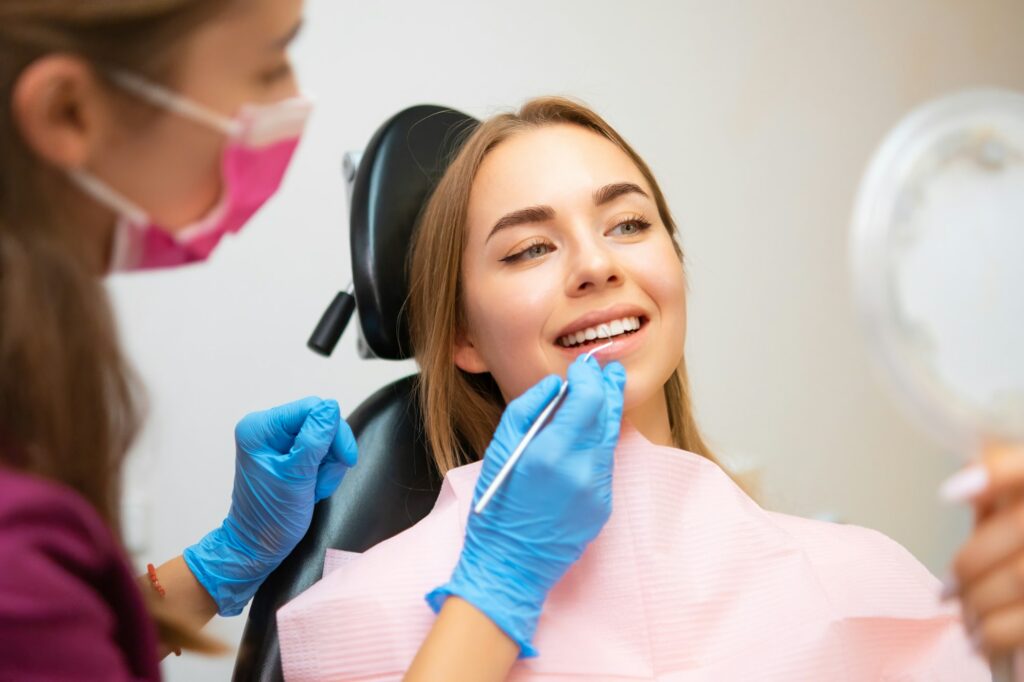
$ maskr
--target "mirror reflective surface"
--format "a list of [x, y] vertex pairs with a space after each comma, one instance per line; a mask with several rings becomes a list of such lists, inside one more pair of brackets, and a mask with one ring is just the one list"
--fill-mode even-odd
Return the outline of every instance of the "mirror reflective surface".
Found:
[[874, 349], [901, 400], [915, 418], [943, 447], [970, 457], [983, 441], [1024, 442], [1024, 93], [987, 90], [961, 93], [929, 103], [910, 114], [892, 130], [874, 156], [860, 187], [852, 228], [853, 269], [857, 299]]

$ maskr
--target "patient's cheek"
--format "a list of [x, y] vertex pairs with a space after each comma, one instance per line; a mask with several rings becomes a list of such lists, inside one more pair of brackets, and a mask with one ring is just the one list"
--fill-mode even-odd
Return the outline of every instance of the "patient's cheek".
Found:
[[514, 292], [503, 292], [502, 296], [490, 299], [486, 308], [482, 305], [475, 309], [476, 337], [479, 352], [506, 399], [517, 397], [550, 374], [555, 373], [564, 376], [565, 367], [553, 364], [554, 346], [548, 354], [538, 340], [542, 336], [544, 311], [523, 305]]

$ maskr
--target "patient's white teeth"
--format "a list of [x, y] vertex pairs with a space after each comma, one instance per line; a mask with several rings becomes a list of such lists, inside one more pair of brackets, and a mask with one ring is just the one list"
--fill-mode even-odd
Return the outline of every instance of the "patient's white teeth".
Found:
[[637, 317], [626, 317], [582, 330], [567, 334], [558, 339], [558, 344], [564, 347], [570, 348], [588, 341], [609, 338], [641, 329], [641, 319]]

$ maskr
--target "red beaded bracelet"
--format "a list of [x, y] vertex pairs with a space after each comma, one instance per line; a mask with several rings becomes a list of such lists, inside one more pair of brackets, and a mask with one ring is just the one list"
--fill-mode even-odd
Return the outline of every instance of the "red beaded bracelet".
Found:
[[150, 582], [153, 588], [154, 588], [161, 598], [166, 597], [166, 591], [162, 586], [159, 581], [154, 564], [150, 563], [147, 566], [147, 571]]
[[[147, 572], [150, 583], [153, 588], [161, 598], [166, 598], [166, 591], [159, 581], [154, 564], [150, 563], [147, 566]], [[181, 656], [181, 648], [175, 648], [171, 650], [177, 656]]]

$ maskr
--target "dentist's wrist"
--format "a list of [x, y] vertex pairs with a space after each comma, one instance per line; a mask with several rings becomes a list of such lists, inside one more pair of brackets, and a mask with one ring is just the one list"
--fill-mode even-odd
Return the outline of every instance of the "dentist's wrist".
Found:
[[508, 563], [502, 563], [501, 568], [494, 570], [495, 566], [486, 566], [464, 556], [456, 567], [449, 581], [426, 595], [426, 600], [435, 613], [439, 613], [448, 597], [456, 596], [471, 604], [486, 616], [512, 640], [516, 643], [520, 650], [519, 658], [533, 658], [538, 654], [532, 643], [536, 629], [549, 589], [516, 570]]
[[237, 616], [253, 596], [267, 576], [275, 569], [278, 563], [257, 556], [246, 547], [232, 530], [229, 519], [224, 524], [208, 533], [197, 543], [185, 549], [183, 556], [186, 564], [196, 579], [206, 590], [217, 605], [218, 614], [222, 616]]

